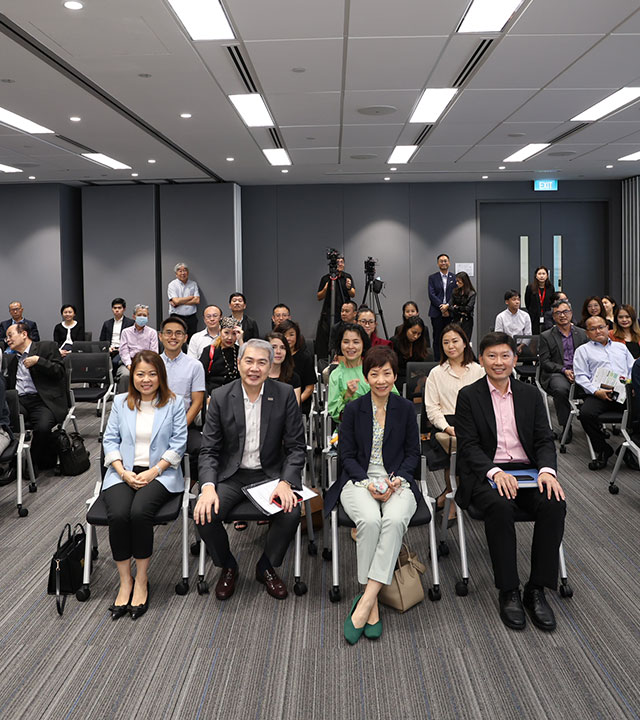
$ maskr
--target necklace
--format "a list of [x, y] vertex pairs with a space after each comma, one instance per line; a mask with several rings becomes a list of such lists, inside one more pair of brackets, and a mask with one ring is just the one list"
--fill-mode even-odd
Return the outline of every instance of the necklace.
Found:
[[[238, 377], [239, 375], [237, 367], [237, 346], [233, 345], [232, 348], [223, 348], [222, 355], [226, 370], [225, 374], [230, 381]], [[232, 350], [233, 360], [233, 365], [231, 368], [227, 359], [227, 353], [225, 351], [230, 349]]]

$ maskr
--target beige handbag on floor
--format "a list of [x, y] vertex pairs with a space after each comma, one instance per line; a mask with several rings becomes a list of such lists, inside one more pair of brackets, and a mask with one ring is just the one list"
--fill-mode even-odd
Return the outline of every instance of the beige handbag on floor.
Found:
[[380, 591], [378, 598], [380, 602], [391, 607], [400, 612], [404, 612], [424, 599], [424, 590], [420, 576], [426, 569], [424, 564], [420, 562], [416, 554], [410, 550], [404, 543], [399, 554], [392, 580], [390, 585], [384, 585]]

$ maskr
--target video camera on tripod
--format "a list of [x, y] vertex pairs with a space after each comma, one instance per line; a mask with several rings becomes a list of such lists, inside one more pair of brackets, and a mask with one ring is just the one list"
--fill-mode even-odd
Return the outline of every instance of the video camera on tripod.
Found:
[[366, 284], [376, 295], [380, 293], [384, 287], [384, 283], [381, 278], [376, 278], [375, 275], [377, 260], [370, 256], [364, 261], [364, 268]]
[[327, 248], [326, 257], [329, 262], [329, 275], [332, 280], [336, 279], [338, 274], [337, 263], [338, 265], [338, 260], [341, 256], [340, 252], [334, 248]]

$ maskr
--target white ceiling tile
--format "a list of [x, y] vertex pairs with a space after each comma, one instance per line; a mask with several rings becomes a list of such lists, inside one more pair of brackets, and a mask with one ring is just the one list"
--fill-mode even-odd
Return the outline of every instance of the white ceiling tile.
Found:
[[457, 146], [453, 145], [448, 145], [433, 146], [425, 145], [418, 150], [412, 162], [427, 163], [453, 163], [464, 154], [468, 147], [467, 145], [461, 145]]
[[407, 89], [421, 89], [425, 84], [429, 73], [445, 43], [445, 38], [427, 37], [429, 38], [406, 38], [392, 39], [388, 38], [350, 39], [348, 45], [346, 84], [346, 90]]
[[[309, 39], [301, 40], [270, 42], [251, 42], [246, 45], [247, 51], [256, 70], [262, 87], [265, 93], [278, 92], [307, 92], [340, 91], [342, 83], [342, 39], [322, 40]], [[306, 68], [305, 73], [293, 72], [291, 68]]]
[[563, 36], [507, 36], [501, 40], [468, 84], [470, 88], [539, 88], [548, 83], [594, 44], [599, 38], [594, 35], [575, 36], [565, 35]]
[[521, 108], [509, 117], [509, 121], [516, 122], [554, 122], [561, 123], [569, 120], [601, 100], [614, 91], [605, 89], [554, 89], [543, 89]]
[[565, 34], [595, 34], [607, 32], [639, 8], [636, 0], [571, 0], [534, 0], [516, 22], [509, 35], [530, 34], [550, 35]]
[[380, 3], [373, 9], [371, 0], [350, 0], [349, 35], [355, 37], [425, 36], [448, 35], [453, 31], [461, 19], [469, 0], [447, 0], [447, 2], [416, 2], [416, 0], [398, 0]]
[[[615, 29], [615, 34], [622, 34], [627, 33], [640, 34], [640, 10], [636, 10], [635, 14], [631, 18], [625, 22], [620, 26]], [[636, 5], [638, 3], [633, 3]]]
[[491, 122], [496, 123], [507, 117], [534, 94], [535, 90], [513, 88], [509, 89], [464, 90], [458, 94], [442, 122], [447, 123], [466, 123], [470, 122], [487, 123]]
[[290, 156], [294, 165], [294, 167], [299, 164], [303, 165], [307, 164], [311, 165], [322, 164], [338, 164], [338, 147], [331, 148], [296, 149], [290, 150]]
[[272, 94], [267, 98], [278, 125], [327, 125], [339, 123], [340, 117], [340, 92], [329, 93]]
[[[522, 146], [529, 143], [540, 142], [544, 142], [548, 139], [556, 136], [565, 130], [563, 123], [549, 122], [536, 122], [532, 123], [520, 122], [506, 122], [497, 127], [485, 138], [484, 143], [491, 145], [511, 145]], [[509, 135], [524, 133], [524, 136], [513, 137]]]
[[280, 126], [281, 133], [288, 148], [338, 147], [340, 128], [339, 124], [329, 126], [293, 126], [287, 127]]
[[291, 39], [342, 37], [344, 32], [344, 0], [323, 0], [317, 3], [310, 0], [271, 0], [259, 2], [255, 0], [225, 0], [225, 4], [241, 36], [246, 40], [280, 39], [287, 38]]
[[445, 121], [434, 128], [430, 131], [425, 142], [428, 146], [435, 145], [473, 145], [490, 132], [496, 123], [450, 123]]
[[634, 142], [629, 136], [633, 136], [633, 134], [640, 131], [640, 116], [637, 122], [608, 122], [602, 121], [590, 124], [589, 126], [571, 136], [571, 142], [580, 144], [601, 143], [608, 143], [620, 141], [629, 142]]
[[343, 145], [351, 147], [366, 146], [372, 146], [387, 147], [395, 145], [399, 135], [403, 128], [402, 124], [380, 124], [376, 125], [344, 125], [343, 130]]
[[[379, 90], [362, 92], [358, 91], [345, 93], [344, 100], [343, 120], [347, 124], [390, 124], [406, 122], [420, 95], [420, 90]], [[374, 106], [387, 106], [391, 108], [395, 107], [396, 111], [388, 114], [374, 115], [365, 115], [357, 111], [361, 108], [371, 107]]]

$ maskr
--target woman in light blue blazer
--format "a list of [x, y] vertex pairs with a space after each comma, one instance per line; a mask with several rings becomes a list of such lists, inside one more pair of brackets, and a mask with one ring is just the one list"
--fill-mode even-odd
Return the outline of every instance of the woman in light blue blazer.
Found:
[[[180, 462], [186, 449], [187, 427], [184, 403], [172, 393], [168, 386], [164, 362], [158, 354], [144, 349], [134, 356], [130, 370], [129, 392], [115, 397], [103, 441], [104, 461], [107, 468], [102, 488], [102, 492], [107, 511], [110, 544], [120, 577], [120, 588], [114, 604], [109, 608], [114, 620], [128, 613], [135, 620], [148, 610], [149, 590], [147, 572], [153, 546], [153, 519], [157, 510], [183, 489], [184, 485]], [[131, 557], [136, 559], [135, 584], [131, 572]]]

